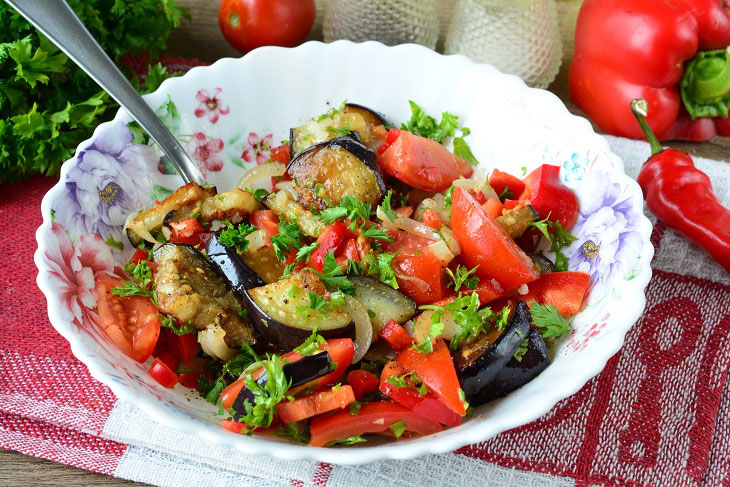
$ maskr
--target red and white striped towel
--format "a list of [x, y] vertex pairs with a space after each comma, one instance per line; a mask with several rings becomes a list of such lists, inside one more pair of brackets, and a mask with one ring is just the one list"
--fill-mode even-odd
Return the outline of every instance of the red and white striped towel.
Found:
[[[655, 224], [652, 239], [657, 249], [646, 312], [627, 337], [626, 343], [601, 374], [538, 421], [452, 453], [406, 461], [387, 461], [358, 466], [343, 466], [251, 456], [164, 428], [145, 417], [133, 404], [118, 402], [108, 388], [92, 379], [85, 367], [74, 358], [66, 341], [48, 324], [45, 300], [35, 285], [34, 232], [41, 221], [39, 201], [55, 181], [39, 177], [23, 183], [5, 184], [0, 190], [0, 234], [4, 235], [5, 265], [0, 266], [0, 330], [0, 446], [97, 472], [165, 486], [281, 485], [308, 486], [392, 485], [397, 486], [463, 485], [527, 486], [730, 486], [730, 385], [726, 382], [730, 353], [730, 275], [698, 249], [660, 224]], [[649, 152], [647, 144], [609, 137], [612, 149], [626, 160], [628, 173], [634, 176]], [[709, 173], [724, 205], [730, 205], [730, 167], [727, 163], [698, 159], [697, 166]]]

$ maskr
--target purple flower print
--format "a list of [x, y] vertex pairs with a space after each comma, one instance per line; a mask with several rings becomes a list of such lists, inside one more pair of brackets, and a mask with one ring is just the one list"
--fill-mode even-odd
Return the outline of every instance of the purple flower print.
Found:
[[571, 247], [569, 253], [571, 270], [586, 272], [591, 275], [591, 282], [594, 287], [610, 280], [614, 273], [619, 272], [626, 274], [632, 269], [640, 253], [642, 246], [641, 236], [637, 230], [639, 223], [639, 214], [633, 211], [633, 205], [628, 194], [622, 194], [619, 184], [610, 182], [606, 174], [592, 172], [576, 192], [580, 202], [580, 210], [577, 222], [571, 231], [578, 239]]
[[137, 144], [132, 144], [132, 134], [123, 122], [108, 125], [98, 133], [92, 144], [79, 152], [77, 156], [77, 164], [73, 165], [66, 175], [66, 190], [54, 209], [56, 219], [70, 234], [73, 238], [86, 234], [98, 234], [105, 238], [111, 235], [121, 238], [121, 230], [129, 214], [144, 207], [149, 203], [147, 194], [152, 187], [147, 171], [157, 165], [159, 157], [152, 146]]

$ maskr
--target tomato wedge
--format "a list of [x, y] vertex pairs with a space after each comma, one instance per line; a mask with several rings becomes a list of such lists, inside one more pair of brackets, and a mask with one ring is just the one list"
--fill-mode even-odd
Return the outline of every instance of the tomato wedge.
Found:
[[488, 280], [495, 279], [503, 289], [509, 290], [538, 279], [540, 275], [530, 258], [523, 252], [501, 226], [482, 207], [474, 198], [461, 188], [456, 188], [453, 194], [452, 211], [452, 229], [461, 247], [461, 257], [469, 268], [478, 267], [475, 274]]
[[427, 191], [439, 192], [444, 191], [450, 187], [453, 181], [462, 176], [467, 177], [471, 176], [473, 169], [469, 163], [451, 153], [442, 145], [436, 141], [401, 130], [391, 129], [388, 134], [386, 141], [387, 147], [379, 156], [379, 161], [383, 169], [389, 174], [413, 187]]
[[361, 400], [366, 396], [377, 391], [379, 386], [379, 380], [377, 376], [371, 372], [364, 370], [354, 370], [349, 372], [347, 378], [347, 382], [352, 388], [354, 395], [357, 400]]
[[395, 360], [409, 372], [413, 372], [420, 378], [430, 391], [452, 411], [461, 416], [465, 415], [466, 411], [464, 403], [460, 397], [460, 387], [453, 362], [448, 348], [443, 340], [439, 338], [434, 341], [433, 352], [428, 354], [423, 354], [414, 349], [407, 349], [399, 353]]
[[441, 298], [445, 292], [446, 288], [443, 276], [446, 265], [427, 247], [433, 242], [423, 237], [410, 234], [400, 230], [391, 231], [387, 232], [395, 241], [382, 244], [385, 253], [397, 253], [392, 262], [396, 273], [411, 279], [397, 278], [400, 291], [407, 295], [418, 304], [424, 304], [432, 302]]
[[543, 165], [533, 171], [524, 179], [525, 191], [519, 196], [519, 200], [529, 202], [543, 218], [549, 217], [551, 221], [559, 221], [565, 230], [570, 230], [577, 220], [578, 214], [578, 201], [573, 191], [562, 183], [559, 177], [560, 167], [551, 165]]
[[573, 316], [579, 312], [584, 298], [588, 291], [590, 275], [582, 272], [556, 272], [543, 275], [540, 279], [529, 284], [527, 295], [521, 296], [528, 304], [535, 300], [541, 304], [548, 304], [554, 306], [560, 314], [567, 317]]
[[421, 396], [417, 390], [413, 388], [399, 388], [387, 382], [390, 377], [397, 377], [407, 374], [405, 368], [395, 361], [390, 361], [384, 368], [380, 378], [379, 387], [380, 391], [390, 398], [418, 414], [437, 422], [452, 426], [456, 426], [461, 423], [462, 417], [451, 410], [431, 392]]
[[128, 297], [115, 296], [112, 292], [112, 288], [120, 287], [122, 280], [107, 274], [99, 274], [96, 279], [97, 307], [100, 326], [123, 353], [139, 362], [144, 362], [152, 353], [160, 333], [160, 322], [157, 309], [149, 298], [140, 296]]
[[342, 409], [355, 401], [355, 397], [352, 386], [347, 385], [339, 386], [335, 386], [329, 390], [325, 390], [300, 397], [292, 401], [285, 400], [276, 405], [277, 413], [284, 423], [289, 423], [299, 421], [324, 413], [337, 409]]
[[347, 410], [342, 410], [330, 415], [319, 416], [312, 419], [310, 427], [311, 438], [308, 446], [323, 446], [332, 441], [344, 439], [353, 436], [358, 436], [369, 433], [379, 433], [386, 432], [391, 425], [400, 421], [404, 421], [406, 430], [424, 436], [438, 432], [443, 429], [441, 425], [429, 419], [419, 415], [397, 403], [383, 401], [366, 403], [362, 405], [358, 415], [353, 415]]

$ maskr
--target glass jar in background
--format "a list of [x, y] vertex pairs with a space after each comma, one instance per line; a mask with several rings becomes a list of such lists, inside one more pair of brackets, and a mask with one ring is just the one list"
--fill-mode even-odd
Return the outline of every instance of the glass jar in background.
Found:
[[562, 58], [562, 49], [555, 0], [460, 0], [456, 6], [446, 38], [445, 54], [463, 54], [478, 62], [492, 64], [503, 72], [519, 76], [531, 87], [546, 88], [555, 78], [559, 70]]
[[404, 43], [417, 43], [435, 49], [439, 31], [439, 21], [436, 0], [331, 0], [327, 8], [324, 20], [323, 32], [325, 43], [340, 39], [347, 39], [358, 42], [370, 40], [376, 40], [388, 45], [394, 45]]

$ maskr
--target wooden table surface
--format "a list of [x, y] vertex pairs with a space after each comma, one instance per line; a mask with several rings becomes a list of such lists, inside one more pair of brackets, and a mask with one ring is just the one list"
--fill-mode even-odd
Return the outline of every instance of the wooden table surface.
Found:
[[[69, 487], [95, 485], [111, 486], [142, 485], [137, 483], [90, 472], [5, 450], [0, 450], [0, 485], [14, 486], [19, 485], [57, 486], [61, 485]], [[205, 0], [180, 0], [178, 2], [191, 8], [192, 22], [186, 24], [174, 34], [170, 42], [170, 52], [174, 55], [199, 58], [208, 62], [226, 56], [236, 57], [241, 55], [226, 44], [218, 29], [216, 13], [218, 3]], [[558, 77], [549, 89], [560, 97], [571, 112], [582, 115], [581, 111], [568, 99], [567, 67], [572, 56], [572, 34], [581, 0], [558, 0], [558, 9], [564, 48], [564, 62]], [[722, 160], [730, 161], [730, 137], [718, 137], [711, 141], [699, 144], [675, 142], [667, 144], [699, 156]], [[453, 2], [443, 1], [440, 8], [443, 32], [453, 6]], [[310, 39], [320, 39], [322, 14], [323, 8], [319, 8], [316, 22]], [[323, 6], [329, 0], [318, 0], [318, 6]]]

